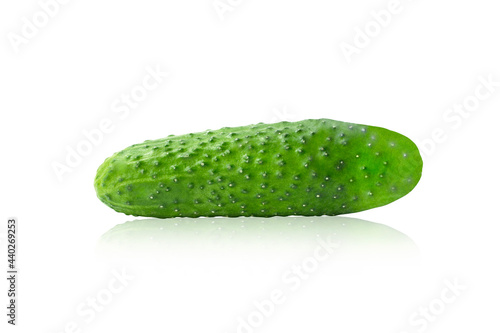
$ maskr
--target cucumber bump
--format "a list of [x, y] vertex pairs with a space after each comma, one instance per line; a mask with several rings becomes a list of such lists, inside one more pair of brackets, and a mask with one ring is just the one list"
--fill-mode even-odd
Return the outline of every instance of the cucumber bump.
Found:
[[421, 176], [423, 162], [417, 147], [411, 140], [400, 134], [383, 128], [325, 119], [310, 119], [296, 122], [284, 122], [236, 127], [168, 137], [130, 146], [106, 159], [97, 171], [94, 184], [98, 198], [114, 210], [130, 215], [165, 218], [169, 217], [230, 216], [259, 216], [263, 217], [297, 215], [310, 216], [347, 214], [386, 205], [408, 194], [417, 184]]

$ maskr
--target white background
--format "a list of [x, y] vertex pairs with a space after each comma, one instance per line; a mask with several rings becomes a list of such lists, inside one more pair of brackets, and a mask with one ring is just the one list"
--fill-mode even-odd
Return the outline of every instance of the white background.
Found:
[[[499, 6], [492, 0], [460, 1], [403, 0], [395, 7], [388, 1], [348, 1], [222, 0], [217, 10], [212, 1], [69, 1], [54, 8], [54, 1], [3, 1], [0, 6], [1, 212], [1, 268], [6, 271], [5, 222], [10, 215], [19, 218], [19, 269], [18, 326], [6, 325], [7, 281], [0, 282], [1, 331], [17, 332], [325, 332], [449, 332], [498, 331], [499, 296], [498, 137], [500, 94]], [[419, 145], [425, 160], [423, 177], [413, 193], [387, 206], [339, 218], [250, 220], [178, 220], [133, 222], [127, 232], [105, 232], [134, 218], [115, 212], [96, 199], [92, 183], [97, 168], [107, 156], [130, 145], [150, 139], [229, 126], [321, 117], [385, 127], [407, 135]], [[69, 151], [85, 141], [84, 131], [94, 131], [107, 118], [113, 126], [61, 180], [54, 170], [55, 163], [65, 163]], [[285, 278], [294, 265], [311, 264], [318, 238], [338, 237], [342, 245], [300, 281], [300, 288]], [[170, 74], [127, 114], [114, 112], [122, 94], [131, 94], [148, 74], [147, 67]], [[370, 12], [380, 13], [388, 8], [397, 8], [382, 28]], [[472, 111], [460, 115], [448, 110], [467, 101]], [[283, 293], [281, 305], [266, 303], [274, 289]], [[51, 3], [52, 16], [45, 21], [40, 3]], [[120, 284], [113, 279], [124, 272], [134, 278]], [[346, 57], [342, 50], [348, 44], [358, 52]], [[99, 300], [98, 311], [87, 305], [92, 296]], [[256, 308], [255, 301], [268, 305], [265, 316]], [[371, 28], [368, 42], [358, 31]], [[489, 79], [497, 83], [488, 89], [480, 81]], [[477, 91], [484, 93], [475, 106]], [[454, 293], [449, 284], [461, 285]]]

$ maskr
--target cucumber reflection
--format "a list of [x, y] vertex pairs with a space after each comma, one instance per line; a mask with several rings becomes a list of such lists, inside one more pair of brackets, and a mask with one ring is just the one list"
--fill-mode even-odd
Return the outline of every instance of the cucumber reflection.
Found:
[[307, 254], [321, 241], [338, 244], [335, 250], [337, 260], [366, 260], [375, 261], [416, 259], [418, 255], [418, 248], [408, 236], [388, 226], [355, 218], [322, 216], [318, 217], [228, 218], [194, 218], [152, 219], [135, 220], [117, 225], [100, 237], [97, 249], [100, 256], [110, 259], [143, 260], [153, 257], [166, 260], [190, 257], [197, 260], [205, 258], [237, 256], [238, 260], [249, 258], [285, 259]]

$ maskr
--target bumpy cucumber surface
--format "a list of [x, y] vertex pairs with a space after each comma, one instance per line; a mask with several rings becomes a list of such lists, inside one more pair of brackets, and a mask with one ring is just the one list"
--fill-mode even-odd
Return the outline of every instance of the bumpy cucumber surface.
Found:
[[94, 184], [99, 199], [114, 210], [130, 215], [165, 218], [169, 217], [238, 216], [336, 215], [361, 211], [388, 204], [408, 194], [418, 183], [422, 170], [422, 160], [417, 147], [411, 140], [400, 134], [383, 128], [325, 119], [313, 119], [294, 122], [283, 122], [272, 124], [260, 124], [222, 129], [169, 137], [130, 146], [106, 159], [98, 169]]

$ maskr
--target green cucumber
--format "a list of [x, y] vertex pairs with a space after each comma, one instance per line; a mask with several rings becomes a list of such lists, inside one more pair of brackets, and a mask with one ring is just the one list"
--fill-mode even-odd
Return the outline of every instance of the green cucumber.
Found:
[[421, 176], [423, 162], [417, 147], [411, 140], [400, 134], [383, 128], [325, 119], [313, 119], [295, 122], [265, 123], [168, 137], [130, 146], [106, 159], [98, 169], [94, 184], [98, 198], [114, 210], [130, 215], [165, 218], [170, 217], [229, 216], [277, 216], [300, 215], [308, 216], [345, 214], [361, 211], [388, 204], [408, 194], [417, 184]]

